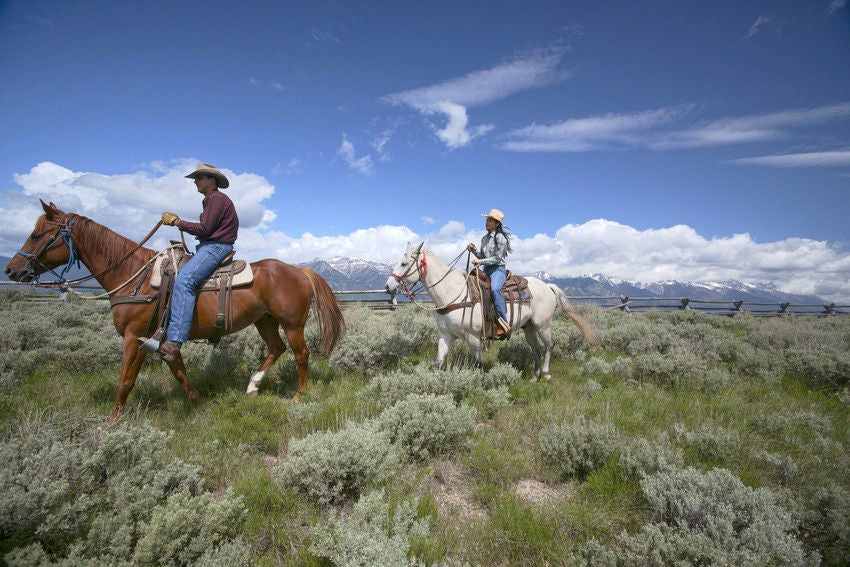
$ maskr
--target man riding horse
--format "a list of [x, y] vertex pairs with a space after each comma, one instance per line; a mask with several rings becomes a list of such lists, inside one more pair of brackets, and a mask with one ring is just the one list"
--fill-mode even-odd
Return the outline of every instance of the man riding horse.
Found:
[[[229, 182], [225, 175], [215, 166], [205, 163], [199, 163], [194, 171], [184, 177], [193, 179], [198, 192], [204, 195], [200, 220], [196, 223], [180, 219], [172, 212], [162, 212], [162, 222], [167, 225], [175, 226], [182, 231], [195, 236], [199, 241], [196, 251], [187, 264], [180, 269], [175, 280], [171, 303], [171, 312], [165, 340], [158, 348], [162, 359], [167, 362], [173, 362], [179, 354], [181, 347], [188, 339], [193, 319], [197, 290], [225, 258], [232, 253], [237, 236], [239, 221], [234, 205], [230, 198], [219, 190], [229, 188]], [[139, 337], [139, 345], [143, 344], [150, 339]]]

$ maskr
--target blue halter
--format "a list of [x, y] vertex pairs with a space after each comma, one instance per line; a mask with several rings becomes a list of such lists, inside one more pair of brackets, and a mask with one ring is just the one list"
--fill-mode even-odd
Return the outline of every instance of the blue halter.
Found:
[[[76, 215], [70, 215], [67, 223], [61, 225], [58, 231], [54, 236], [40, 252], [36, 254], [31, 254], [19, 249], [17, 253], [29, 260], [28, 272], [31, 277], [33, 282], [38, 283], [38, 276], [35, 272], [36, 264], [59, 279], [55, 283], [63, 283], [67, 281], [64, 276], [75, 264], [80, 268], [80, 260], [74, 248], [72, 240], [72, 226]], [[69, 259], [59, 274], [41, 262], [39, 258], [60, 242], [63, 242], [69, 250]]]

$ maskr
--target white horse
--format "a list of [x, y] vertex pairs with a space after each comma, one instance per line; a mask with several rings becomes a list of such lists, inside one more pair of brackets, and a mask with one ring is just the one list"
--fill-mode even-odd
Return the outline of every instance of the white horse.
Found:
[[[408, 245], [402, 259], [392, 272], [386, 283], [387, 293], [394, 293], [400, 284], [406, 288], [420, 281], [433, 303], [439, 334], [438, 349], [435, 367], [441, 367], [449, 350], [452, 341], [456, 338], [465, 339], [477, 364], [481, 363], [483, 313], [480, 301], [471, 306], [440, 313], [447, 306], [467, 302], [467, 276], [461, 271], [452, 269], [429, 251], [422, 251], [423, 243], [416, 246]], [[573, 309], [563, 291], [556, 286], [532, 277], [527, 277], [532, 299], [513, 310], [517, 315], [512, 325], [523, 329], [534, 356], [535, 369], [532, 381], [542, 378], [550, 381], [549, 366], [552, 347], [551, 321], [556, 310], [559, 306], [592, 345], [597, 340], [590, 324]]]

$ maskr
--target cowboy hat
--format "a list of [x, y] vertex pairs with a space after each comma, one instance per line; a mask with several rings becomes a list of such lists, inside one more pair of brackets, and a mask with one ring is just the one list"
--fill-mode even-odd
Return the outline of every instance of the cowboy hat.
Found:
[[187, 178], [197, 179], [198, 176], [205, 175], [213, 177], [216, 181], [217, 187], [224, 189], [229, 188], [229, 182], [225, 175], [216, 167], [207, 163], [198, 163], [195, 171], [185, 176]]
[[487, 213], [482, 214], [481, 216], [484, 217], [492, 218], [498, 222], [502, 223], [504, 217], [504, 213], [499, 210], [494, 208]]

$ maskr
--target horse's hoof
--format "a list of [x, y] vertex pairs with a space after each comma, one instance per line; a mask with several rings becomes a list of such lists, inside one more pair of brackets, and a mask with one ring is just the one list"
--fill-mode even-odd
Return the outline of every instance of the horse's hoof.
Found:
[[551, 375], [547, 373], [542, 377], [544, 378], [546, 382], [551, 382], [552, 377], [551, 376]]
[[536, 383], [538, 381], [538, 377], [536, 376], [534, 376], [529, 379], [530, 384], [531, 383]]
[[255, 398], [258, 397], [258, 390], [249, 390], [247, 391], [246, 392], [246, 396], [249, 397]]
[[199, 396], [198, 392], [193, 390], [186, 395], [188, 395], [188, 399], [192, 402], [196, 402], [199, 400]]

